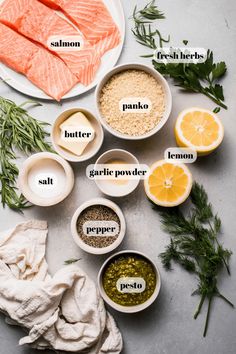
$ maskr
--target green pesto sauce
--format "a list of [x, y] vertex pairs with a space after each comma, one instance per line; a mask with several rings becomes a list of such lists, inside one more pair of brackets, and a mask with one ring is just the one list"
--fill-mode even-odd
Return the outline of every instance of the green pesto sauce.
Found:
[[[112, 262], [108, 265], [104, 272], [103, 279], [103, 286], [106, 293], [109, 298], [116, 303], [125, 306], [134, 306], [139, 305], [147, 301], [151, 297], [155, 290], [157, 281], [155, 272], [151, 263], [146, 260], [142, 256], [131, 255], [129, 256], [122, 256], [118, 258]], [[143, 278], [146, 282], [146, 289], [141, 293], [122, 293], [117, 289], [116, 284], [119, 279], [124, 277], [138, 277]]]

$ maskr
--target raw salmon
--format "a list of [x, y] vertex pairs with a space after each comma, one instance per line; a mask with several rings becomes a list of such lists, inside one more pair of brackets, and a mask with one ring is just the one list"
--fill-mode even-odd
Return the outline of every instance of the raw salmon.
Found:
[[38, 46], [6, 26], [0, 23], [0, 61], [16, 71], [25, 75], [33, 83], [50, 96], [59, 101], [78, 81], [78, 79], [71, 72], [61, 59], [53, 55], [48, 51], [43, 48]]
[[36, 0], [5, 0], [0, 9], [0, 21], [9, 26], [25, 36], [43, 45], [49, 50], [48, 41], [51, 36], [76, 36], [81, 35], [83, 38], [83, 47], [77, 51], [60, 51], [59, 47], [54, 53], [57, 55], [65, 62], [68, 67], [84, 85], [90, 84], [93, 80], [101, 61], [100, 51], [93, 47], [76, 28], [67, 21], [61, 17], [54, 11]]
[[117, 30], [108, 36], [98, 41], [94, 46], [96, 48], [97, 54], [98, 52], [100, 56], [102, 56], [109, 50], [114, 48], [119, 45], [121, 39], [119, 30]]
[[62, 11], [79, 29], [83, 33], [87, 40], [99, 50], [101, 55], [107, 51], [117, 46], [120, 42], [120, 32], [111, 15], [102, 0], [39, 0], [42, 2], [51, 7]]

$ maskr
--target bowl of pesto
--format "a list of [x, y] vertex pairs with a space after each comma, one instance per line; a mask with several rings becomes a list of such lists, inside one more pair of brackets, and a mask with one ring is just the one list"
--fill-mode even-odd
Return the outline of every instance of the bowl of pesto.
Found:
[[126, 250], [117, 253], [108, 258], [102, 266], [98, 275], [98, 285], [101, 295], [106, 303], [116, 310], [125, 313], [134, 313], [142, 311], [151, 305], [156, 299], [160, 291], [161, 283], [160, 273], [157, 267], [148, 256], [138, 251]]

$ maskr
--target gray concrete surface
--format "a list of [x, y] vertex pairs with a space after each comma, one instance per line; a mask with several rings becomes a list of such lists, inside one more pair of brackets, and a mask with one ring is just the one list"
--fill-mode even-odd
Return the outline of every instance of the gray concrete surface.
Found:
[[[192, 276], [177, 267], [173, 272], [168, 273], [163, 270], [158, 255], [169, 241], [168, 235], [162, 232], [158, 216], [152, 209], [145, 196], [142, 184], [131, 196], [117, 200], [127, 219], [128, 229], [125, 240], [120, 249], [136, 249], [148, 253], [160, 268], [163, 282], [161, 293], [156, 303], [143, 313], [132, 315], [120, 314], [112, 311], [124, 337], [124, 354], [234, 354], [236, 350], [236, 313], [219, 299], [214, 300], [208, 335], [204, 340], [202, 334], [205, 315], [204, 311], [195, 322], [192, 316], [199, 299], [190, 296], [197, 284]], [[203, 158], [190, 167], [195, 179], [204, 185], [215, 208], [223, 222], [222, 242], [235, 252], [236, 222], [235, 214], [236, 194], [235, 186], [236, 170], [235, 148], [236, 142], [236, 105], [235, 94], [236, 72], [236, 4], [234, 0], [158, 0], [159, 7], [165, 12], [167, 19], [160, 22], [160, 29], [164, 35], [171, 34], [171, 44], [180, 45], [184, 39], [189, 40], [189, 45], [214, 49], [216, 59], [227, 61], [228, 73], [224, 81], [226, 101], [229, 107], [228, 111], [221, 110], [220, 115], [225, 126], [225, 139], [220, 149], [209, 157]], [[21, 215], [7, 209], [0, 209], [0, 230], [5, 229], [30, 218], [46, 219], [49, 223], [49, 233], [47, 251], [47, 258], [52, 274], [63, 265], [64, 260], [73, 257], [81, 257], [80, 265], [95, 279], [100, 266], [106, 257], [97, 257], [86, 254], [77, 248], [70, 235], [70, 220], [75, 209], [83, 202], [91, 198], [101, 196], [101, 194], [93, 183], [85, 177], [86, 163], [74, 165], [76, 177], [76, 186], [70, 197], [60, 205], [50, 208], [32, 208]], [[198, 106], [213, 109], [216, 105], [202, 95], [181, 93], [177, 88], [171, 85], [173, 96], [173, 110], [169, 121], [159, 134], [143, 142], [126, 142], [115, 138], [107, 134], [101, 152], [114, 147], [127, 149], [136, 155], [142, 163], [150, 163], [163, 157], [163, 153], [166, 148], [174, 145], [173, 127], [178, 112], [187, 107]], [[124, 49], [119, 63], [136, 61], [149, 64], [149, 60], [138, 56], [145, 53], [145, 49], [135, 42], [130, 31], [131, 21], [128, 19], [136, 3], [142, 6], [147, 2], [143, 0], [123, 0], [127, 26], [127, 35]], [[65, 102], [61, 105], [53, 103], [44, 103], [43, 107], [33, 108], [31, 113], [36, 117], [51, 123], [63, 109], [81, 105], [94, 111], [94, 90], [81, 97]], [[23, 334], [22, 330], [6, 326], [2, 315], [0, 321], [0, 354], [37, 354], [33, 349], [18, 346], [18, 340]], [[225, 295], [236, 303], [236, 255], [231, 260], [232, 275], [229, 279], [224, 272], [219, 285]], [[25, 96], [11, 89], [6, 84], [0, 84], [0, 94], [19, 103], [25, 100]]]

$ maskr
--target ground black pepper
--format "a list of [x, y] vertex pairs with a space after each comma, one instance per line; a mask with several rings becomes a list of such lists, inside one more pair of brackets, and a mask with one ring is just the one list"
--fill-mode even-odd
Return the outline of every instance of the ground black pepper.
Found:
[[[120, 230], [120, 220], [117, 214], [110, 208], [106, 206], [102, 205], [95, 205], [87, 208], [81, 213], [77, 221], [77, 228], [78, 234], [82, 241], [88, 245], [97, 248], [103, 248], [108, 246], [112, 244], [117, 238], [119, 234]], [[83, 224], [88, 221], [112, 221], [116, 222], [119, 226], [119, 232], [114, 236], [88, 236], [84, 234], [83, 229]]]

